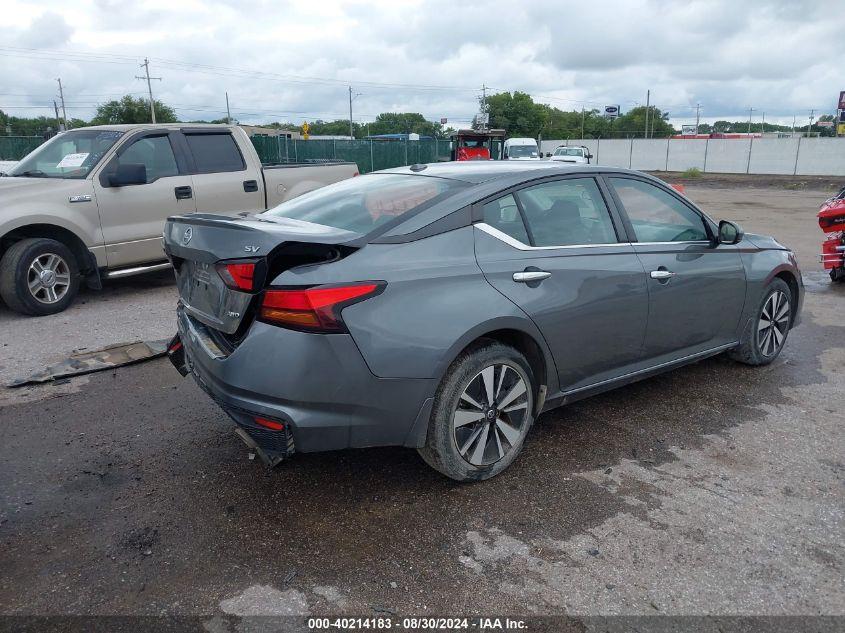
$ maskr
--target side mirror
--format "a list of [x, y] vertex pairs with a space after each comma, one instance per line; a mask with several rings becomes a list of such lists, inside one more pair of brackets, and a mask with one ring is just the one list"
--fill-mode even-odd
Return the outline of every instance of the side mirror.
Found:
[[722, 220], [719, 224], [718, 242], [725, 244], [735, 244], [741, 241], [744, 235], [744, 232], [740, 225], [730, 221]]
[[109, 176], [109, 185], [113, 187], [118, 187], [130, 185], [145, 184], [147, 183], [146, 165], [142, 164], [137, 164], [129, 163], [127, 164], [118, 164], [116, 171]]
[[550, 158], [552, 156], [551, 152], [548, 152], [544, 155], [548, 158]]

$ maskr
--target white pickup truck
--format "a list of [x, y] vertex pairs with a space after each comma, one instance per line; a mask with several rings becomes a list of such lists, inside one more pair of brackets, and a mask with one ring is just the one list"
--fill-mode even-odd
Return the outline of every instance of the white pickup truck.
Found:
[[0, 177], [0, 296], [9, 308], [23, 314], [44, 315], [63, 311], [73, 300], [83, 280], [92, 288], [101, 288], [101, 279], [130, 275], [167, 267], [161, 239], [165, 220], [171, 215], [198, 212], [230, 214], [261, 212], [308, 191], [357, 175], [357, 165], [348, 162], [296, 163], [263, 167], [246, 133], [238, 126], [173, 124], [153, 125], [92, 126], [62, 133], [32, 152]]

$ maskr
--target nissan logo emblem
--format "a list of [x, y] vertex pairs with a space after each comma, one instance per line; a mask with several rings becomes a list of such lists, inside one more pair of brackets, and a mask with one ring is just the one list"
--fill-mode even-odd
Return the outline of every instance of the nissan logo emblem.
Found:
[[191, 240], [192, 238], [193, 232], [191, 227], [189, 227], [185, 229], [182, 240], [183, 245], [187, 245]]

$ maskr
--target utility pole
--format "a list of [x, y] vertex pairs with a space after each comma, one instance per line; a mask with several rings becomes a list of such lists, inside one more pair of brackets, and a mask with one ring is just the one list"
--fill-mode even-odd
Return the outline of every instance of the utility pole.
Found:
[[697, 136], [699, 132], [700, 116], [700, 103], [697, 103], [696, 108], [696, 117], [695, 132], [696, 136]]
[[650, 88], [647, 92], [646, 110], [645, 117], [645, 125], [644, 138], [648, 138], [648, 125], [650, 106]]
[[762, 112], [761, 125], [761, 137], [765, 130], [765, 112]]
[[584, 137], [585, 117], [585, 110], [584, 106], [582, 106], [581, 129], [581, 135], [580, 137], [583, 141]]
[[749, 108], [749, 112], [748, 131], [749, 136], [751, 133], [752, 118], [752, 114], [754, 110], [754, 108]]
[[793, 138], [795, 133], [796, 116], [797, 115], [793, 115], [792, 134]]
[[231, 124], [231, 120], [229, 104], [228, 93], [226, 90], [225, 95], [226, 102], [227, 116], [227, 124]]
[[57, 125], [56, 128], [57, 132], [61, 127], [61, 120], [59, 116], [58, 107], [56, 102], [54, 98], [53, 102], [56, 121]]
[[482, 131], [489, 129], [489, 116], [487, 112], [486, 101], [486, 85], [482, 83], [482, 100], [481, 107], [482, 123], [481, 127]]
[[353, 96], [351, 84], [348, 88], [349, 94], [349, 122], [350, 138], [354, 140], [353, 122], [352, 111], [352, 101], [363, 93], [357, 93]]
[[150, 77], [149, 70], [149, 62], [146, 57], [144, 63], [139, 66], [145, 68], [145, 77], [136, 76], [135, 78], [142, 80], [146, 79], [150, 103], [151, 120], [154, 125], [156, 122], [154, 106], [154, 101], [151, 88], [151, 79], [162, 81], [161, 77]]
[[807, 131], [807, 137], [810, 138], [811, 134], [811, 129], [814, 116], [814, 109], [811, 109], [810, 111], [808, 128]]
[[58, 82], [59, 91], [59, 95], [61, 103], [64, 125], [64, 130], [67, 130], [68, 128], [65, 104], [63, 93], [63, 89], [61, 79], [57, 77], [56, 81]]
[[352, 102], [353, 100], [352, 93], [352, 89], [351, 85], [348, 86], [349, 104], [349, 125], [350, 137], [354, 138], [353, 127]]

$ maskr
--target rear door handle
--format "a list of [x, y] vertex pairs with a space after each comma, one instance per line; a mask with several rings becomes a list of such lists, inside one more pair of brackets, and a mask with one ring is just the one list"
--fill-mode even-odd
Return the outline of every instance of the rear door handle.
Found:
[[256, 180], [247, 180], [243, 182], [243, 188], [245, 192], [254, 192], [258, 191], [258, 184]]
[[178, 186], [174, 189], [176, 200], [184, 199], [188, 199], [192, 198], [192, 188], [189, 186]]
[[513, 273], [513, 281], [520, 283], [527, 283], [541, 281], [550, 277], [552, 273], [545, 271], [526, 271], [522, 272], [517, 272]]
[[667, 280], [677, 275], [675, 274], [677, 273], [662, 269], [650, 271], [650, 278], [658, 280]]

